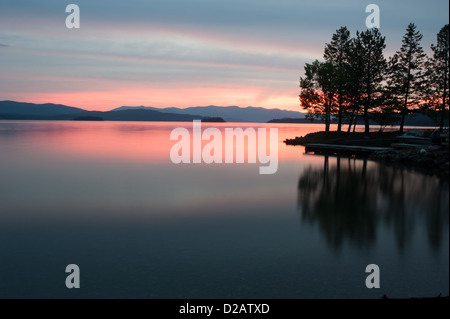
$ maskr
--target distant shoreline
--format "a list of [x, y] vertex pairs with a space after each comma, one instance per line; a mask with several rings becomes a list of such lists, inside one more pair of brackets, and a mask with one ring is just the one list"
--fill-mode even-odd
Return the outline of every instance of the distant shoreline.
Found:
[[[274, 108], [269, 109], [258, 107], [218, 106], [191, 107], [182, 109], [174, 107], [163, 108], [147, 107], [143, 106], [135, 107], [124, 106], [108, 111], [90, 111], [83, 109], [65, 105], [48, 103], [44, 104], [40, 104], [11, 101], [0, 101], [0, 120], [77, 120], [100, 121], [146, 121], [191, 122], [194, 120], [201, 120], [205, 122], [263, 123], [280, 124], [324, 124], [318, 117], [312, 120], [305, 118], [305, 113]], [[419, 113], [406, 116], [405, 126], [422, 127], [435, 127], [436, 123], [429, 117]], [[374, 129], [379, 127], [376, 123], [369, 122]], [[361, 120], [356, 124], [362, 124]]]
[[270, 120], [276, 118], [301, 118], [305, 116], [303, 112], [295, 111], [283, 110], [275, 108], [268, 109], [259, 107], [217, 106], [212, 105], [195, 107], [181, 108], [173, 107], [159, 108], [148, 106], [124, 106], [107, 111], [92, 111], [60, 104], [54, 104], [50, 103], [40, 104], [11, 101], [0, 101], [0, 119], [40, 120], [70, 120], [84, 118], [122, 121], [186, 121], [201, 120], [205, 122], [256, 122], [265, 123]]

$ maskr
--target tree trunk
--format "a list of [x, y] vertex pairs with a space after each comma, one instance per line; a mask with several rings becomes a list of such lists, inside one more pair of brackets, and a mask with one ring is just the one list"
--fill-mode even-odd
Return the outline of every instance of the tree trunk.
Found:
[[357, 123], [358, 117], [358, 113], [356, 113], [355, 120], [354, 119], [353, 133], [355, 133]]
[[402, 107], [401, 112], [400, 131], [402, 134], [404, 130], [404, 125], [406, 114], [407, 106], [406, 108], [407, 98], [407, 94], [405, 97], [405, 103]]
[[401, 115], [400, 128], [399, 130], [402, 134], [404, 130], [404, 126], [405, 116], [403, 108], [402, 109]]
[[347, 131], [348, 134], [351, 130], [352, 124], [353, 124], [354, 116], [354, 112], [355, 114], [354, 109], [351, 114], [350, 120], [349, 121], [349, 125]]
[[369, 109], [368, 105], [370, 100], [368, 99], [364, 106], [364, 116], [365, 130], [365, 134], [368, 134], [370, 131], [369, 119], [368, 114], [368, 109]]
[[369, 48], [368, 66], [366, 84], [367, 94], [367, 98], [364, 104], [364, 116], [365, 130], [365, 134], [369, 134], [370, 130], [369, 118], [368, 113], [371, 102], [371, 87], [370, 87], [372, 79], [371, 66], [371, 48]]
[[353, 100], [353, 104], [351, 116], [349, 125], [348, 130], [347, 132], [349, 133], [351, 132], [351, 128], [353, 123], [354, 120], [356, 126], [357, 115], [356, 111], [358, 106], [357, 100], [359, 102], [359, 98], [357, 99], [356, 96]]
[[445, 112], [446, 103], [447, 93], [447, 88], [448, 74], [446, 70], [444, 77], [444, 81], [443, 100], [441, 113], [440, 126], [440, 130], [442, 131], [444, 126]]
[[[408, 101], [410, 84], [411, 64], [410, 59], [412, 58], [409, 58], [408, 65], [408, 71], [407, 76], [406, 89], [404, 103], [401, 111], [401, 115], [400, 132], [403, 133], [404, 129], [404, 125], [405, 119], [408, 109], [408, 104], [407, 106]], [[410, 54], [411, 56], [411, 51]]]
[[338, 124], [337, 131], [340, 132], [341, 132], [342, 122], [342, 106], [339, 106], [338, 115]]

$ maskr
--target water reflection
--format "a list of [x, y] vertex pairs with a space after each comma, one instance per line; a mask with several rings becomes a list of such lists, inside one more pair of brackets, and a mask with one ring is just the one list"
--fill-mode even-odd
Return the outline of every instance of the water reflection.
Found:
[[[0, 298], [288, 298], [379, 298], [385, 293], [391, 297], [448, 295], [448, 186], [439, 185], [439, 180], [377, 166], [375, 163], [304, 155], [304, 148], [283, 145], [283, 139], [319, 130], [321, 126], [287, 125], [279, 127], [279, 171], [272, 175], [260, 175], [254, 164], [230, 165], [176, 165], [170, 162], [170, 132], [177, 127], [192, 127], [192, 123], [50, 122], [28, 121], [0, 122]], [[69, 262], [81, 266], [86, 289], [75, 292], [64, 288], [64, 269]], [[374, 262], [382, 267], [382, 288], [376, 291], [365, 288], [364, 266]], [[310, 166], [300, 180], [299, 201], [304, 221], [299, 232], [296, 204], [298, 171]], [[222, 123], [217, 127], [255, 127], [262, 124]], [[407, 254], [397, 254], [396, 243], [400, 239]], [[340, 254], [330, 253], [329, 244], [337, 250], [343, 246]], [[427, 248], [428, 240], [439, 253]], [[264, 124], [268, 128], [275, 124]]]
[[339, 251], [345, 242], [360, 249], [372, 248], [380, 234], [380, 229], [386, 230], [383, 234], [393, 234], [400, 254], [404, 251], [411, 242], [415, 231], [419, 231], [424, 228], [427, 234], [429, 247], [434, 251], [438, 251], [448, 227], [449, 191], [448, 182], [433, 176], [423, 175], [403, 169], [394, 168], [363, 160], [324, 156], [323, 161], [323, 167], [308, 167], [299, 178], [298, 187], [298, 207], [301, 212], [302, 221], [318, 225], [327, 242], [335, 251]]

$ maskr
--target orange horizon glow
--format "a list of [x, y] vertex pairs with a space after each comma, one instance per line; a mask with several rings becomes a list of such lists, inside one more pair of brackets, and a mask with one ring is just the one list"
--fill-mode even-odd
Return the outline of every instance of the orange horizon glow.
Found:
[[294, 111], [303, 111], [299, 105], [295, 90], [291, 92], [286, 92], [281, 91], [279, 95], [273, 95], [267, 92], [268, 88], [253, 86], [237, 86], [233, 85], [227, 88], [223, 87], [209, 87], [170, 89], [172, 88], [132, 88], [116, 89], [112, 91], [105, 90], [81, 92], [33, 93], [4, 95], [1, 100], [12, 100], [20, 102], [24, 102], [40, 104], [48, 103], [61, 104], [69, 106], [81, 108], [90, 111], [108, 111], [121, 106], [149, 106], [158, 108], [173, 107], [183, 108], [214, 105], [219, 106], [261, 107], [269, 109], [278, 109]]
[[[140, 29], [117, 26], [106, 30], [99, 25], [94, 34], [105, 39], [107, 45], [115, 39], [126, 39], [124, 44], [137, 42], [149, 36], [154, 41], [161, 39], [171, 39], [174, 43], [178, 41], [187, 47], [203, 46], [225, 53], [232, 47], [234, 54], [254, 54], [258, 57], [262, 57], [263, 61], [247, 59], [242, 61], [234, 59], [224, 61], [212, 58], [201, 59], [195, 56], [186, 58], [175, 56], [165, 58], [160, 56], [155, 57], [136, 54], [132, 52], [97, 51], [89, 46], [74, 50], [57, 50], [43, 45], [30, 51], [26, 51], [13, 47], [7, 48], [11, 55], [35, 54], [39, 57], [53, 56], [64, 61], [69, 61], [73, 58], [91, 61], [107, 61], [113, 67], [118, 64], [130, 66], [130, 75], [127, 75], [128, 70], [116, 77], [86, 73], [44, 73], [33, 74], [18, 72], [8, 74], [9, 85], [0, 95], [0, 100], [9, 100], [41, 104], [46, 103], [62, 104], [91, 111], [108, 111], [121, 106], [150, 106], [158, 108], [173, 107], [183, 108], [208, 105], [245, 107], [249, 106], [294, 111], [302, 111], [298, 102], [298, 76], [302, 71], [301, 63], [290, 65], [286, 62], [271, 64], [265, 57], [275, 56], [292, 60], [317, 58], [320, 54], [318, 48], [310, 44], [281, 43], [265, 41], [261, 39], [248, 40], [223, 34], [219, 34], [206, 30], [181, 30], [167, 26], [153, 26], [145, 25]], [[194, 72], [190, 80], [176, 78], [177, 67], [198, 67], [204, 70], [214, 69], [210, 76], [200, 77]], [[152, 64], [173, 66], [176, 70], [173, 77], [163, 78], [157, 83], [158, 77], [151, 78]], [[52, 40], [56, 43], [66, 40], [57, 32], [53, 33], [46, 29], [34, 32], [42, 37], [50, 32]], [[74, 33], [75, 39], [95, 39], [83, 29], [80, 34]], [[236, 70], [236, 75], [221, 80], [220, 71]], [[110, 69], [99, 67], [99, 71], [107, 73]], [[140, 69], [150, 70], [145, 72], [141, 74]]]
[[[48, 62], [55, 58], [62, 66], [50, 71], [31, 73], [26, 69], [6, 73], [8, 86], [0, 94], [0, 99], [41, 104], [46, 103], [62, 104], [91, 111], [108, 111], [121, 106], [149, 106], [158, 108], [173, 107], [183, 108], [208, 105], [245, 107], [249, 106], [302, 112], [298, 102], [298, 77], [303, 70], [301, 61], [320, 58], [322, 49], [316, 44], [273, 40], [268, 42], [264, 37], [248, 38], [205, 29], [191, 28], [181, 29], [175, 26], [146, 24], [138, 27], [120, 24], [112, 26], [94, 23], [89, 29], [81, 29], [71, 33], [69, 42], [67, 30], [47, 28], [33, 30], [34, 36], [46, 38], [30, 50], [17, 46], [10, 46], [5, 52], [18, 56], [33, 56]], [[182, 48], [195, 50], [192, 54], [153, 55], [127, 49], [127, 45], [141, 47], [160, 41], [167, 41]], [[76, 72], [70, 70], [71, 60], [76, 60], [81, 69]], [[99, 69], [98, 73], [84, 67], [85, 62]], [[212, 56], [198, 54], [203, 49], [212, 51]], [[102, 46], [95, 46], [97, 38], [105, 41]], [[72, 42], [80, 44], [76, 49], [70, 50]], [[117, 51], [102, 48], [117, 45]], [[165, 75], [165, 65], [169, 76], [159, 77], [159, 72]], [[162, 67], [152, 74], [154, 65]], [[223, 79], [220, 72], [230, 72]], [[55, 49], [54, 44], [61, 43], [61, 48]], [[177, 78], [177, 74], [181, 74], [183, 78]], [[68, 72], [60, 71], [66, 67]], [[198, 66], [199, 74], [194, 71]]]

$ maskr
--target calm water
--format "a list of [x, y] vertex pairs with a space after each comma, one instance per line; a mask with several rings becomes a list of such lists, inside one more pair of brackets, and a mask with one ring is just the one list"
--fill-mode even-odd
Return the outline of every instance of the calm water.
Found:
[[[322, 129], [321, 125], [279, 125], [279, 168], [275, 175], [258, 175], [259, 164], [173, 164], [170, 159], [170, 131], [179, 126], [191, 127], [191, 123], [78, 122], [0, 121], [0, 298], [7, 298], [275, 298], [379, 298], [384, 294], [393, 297], [423, 297], [449, 293], [449, 184], [434, 177], [353, 159], [305, 155], [302, 147], [284, 146], [282, 140]], [[74, 263], [81, 268], [81, 288], [69, 290], [65, 285], [65, 266]], [[365, 266], [374, 263], [381, 269], [381, 289], [367, 289]], [[219, 127], [272, 127], [267, 124], [222, 123], [213, 125]]]

